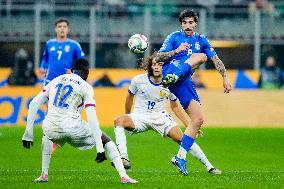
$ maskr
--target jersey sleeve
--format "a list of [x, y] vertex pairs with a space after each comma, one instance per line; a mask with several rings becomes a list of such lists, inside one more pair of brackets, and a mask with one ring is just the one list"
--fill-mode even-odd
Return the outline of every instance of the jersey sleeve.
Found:
[[48, 67], [48, 56], [49, 58], [48, 49], [48, 43], [46, 43], [45, 46], [42, 59], [40, 67], [42, 69], [47, 69]]
[[162, 46], [159, 51], [160, 52], [168, 52], [174, 50], [173, 47], [174, 42], [175, 38], [175, 33], [171, 33], [173, 34], [168, 35], [166, 39], [164, 41]]
[[172, 101], [176, 101], [177, 99], [177, 98], [174, 94], [170, 92], [168, 98]]
[[131, 81], [131, 83], [128, 89], [128, 93], [135, 95], [137, 93], [138, 89], [137, 77], [134, 77]]
[[74, 58], [75, 59], [81, 58], [86, 56], [85, 55], [79, 43], [75, 42]]
[[95, 106], [93, 107], [97, 106], [95, 104], [94, 96], [94, 92], [92, 87], [88, 85], [85, 90], [84, 101], [84, 107], [86, 108], [90, 106]]
[[202, 52], [204, 52], [208, 58], [212, 58], [213, 56], [217, 54], [207, 38], [206, 37], [202, 35], [201, 37], [203, 46]]

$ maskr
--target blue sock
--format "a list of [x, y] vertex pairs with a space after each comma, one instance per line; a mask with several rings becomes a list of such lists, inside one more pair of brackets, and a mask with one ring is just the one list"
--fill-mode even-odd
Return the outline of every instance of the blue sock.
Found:
[[193, 144], [195, 140], [195, 139], [189, 136], [184, 134], [182, 138], [181, 145], [182, 149], [183, 148], [188, 152]]

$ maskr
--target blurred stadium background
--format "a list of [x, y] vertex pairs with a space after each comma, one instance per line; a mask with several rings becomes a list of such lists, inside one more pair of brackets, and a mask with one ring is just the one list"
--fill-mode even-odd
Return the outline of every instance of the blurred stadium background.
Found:
[[[206, 89], [199, 89], [201, 98], [204, 103], [204, 110], [207, 118], [206, 124], [210, 126], [269, 126], [284, 127], [284, 106], [283, 91], [279, 90], [257, 90], [261, 67], [263, 67], [266, 57], [274, 56], [278, 66], [282, 71], [284, 67], [284, 1], [280, 0], [221, 0], [210, 0], [206, 1], [198, 0], [189, 1], [181, 0], [173, 1], [163, 0], [99, 0], [95, 1], [89, 0], [0, 0], [0, 121], [0, 125], [25, 125], [25, 117], [27, 113], [27, 105], [32, 97], [41, 89], [42, 80], [34, 75], [33, 71], [38, 72], [38, 67], [46, 40], [55, 37], [54, 28], [54, 22], [57, 17], [65, 17], [69, 19], [71, 32], [69, 37], [78, 41], [89, 59], [93, 69], [90, 76], [89, 81], [96, 89], [99, 117], [102, 125], [111, 125], [114, 117], [124, 112], [123, 107], [123, 102], [127, 87], [132, 77], [142, 71], [137, 69], [137, 59], [141, 57], [130, 52], [127, 46], [127, 40], [133, 33], [143, 33], [149, 38], [150, 46], [145, 55], [159, 49], [165, 37], [172, 32], [179, 29], [178, 15], [181, 10], [188, 8], [193, 8], [199, 12], [199, 22], [197, 31], [208, 36], [220, 57], [224, 62], [229, 72], [230, 79], [236, 90], [229, 95], [223, 95], [221, 78], [215, 69], [212, 62], [208, 62], [198, 71], [199, 79], [204, 85]], [[109, 84], [97, 82], [102, 76], [107, 76], [111, 82], [110, 86], [115, 87], [107, 89], [101, 85]], [[43, 120], [43, 112], [39, 112], [38, 124]], [[12, 85], [21, 85], [16, 87]]]

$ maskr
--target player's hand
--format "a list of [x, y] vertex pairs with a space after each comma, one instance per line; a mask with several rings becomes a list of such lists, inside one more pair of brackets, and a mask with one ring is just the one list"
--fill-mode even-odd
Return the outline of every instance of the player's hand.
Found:
[[186, 41], [185, 43], [181, 43], [181, 44], [175, 51], [177, 54], [183, 51], [188, 49], [190, 46]]
[[224, 93], [228, 93], [232, 90], [232, 86], [228, 78], [226, 77], [224, 77], [223, 81]]
[[39, 71], [40, 77], [43, 78], [46, 76], [46, 71], [47, 73], [46, 69], [42, 69], [42, 67]]
[[97, 163], [101, 163], [105, 160], [107, 160], [106, 155], [105, 157], [105, 152], [98, 152], [95, 160]]
[[33, 147], [33, 141], [30, 141], [22, 140], [23, 147], [27, 148], [28, 150], [32, 145]]

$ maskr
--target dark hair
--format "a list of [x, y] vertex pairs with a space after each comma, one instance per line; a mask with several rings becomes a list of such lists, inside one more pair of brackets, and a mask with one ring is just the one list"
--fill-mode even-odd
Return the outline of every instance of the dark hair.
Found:
[[85, 80], [88, 78], [89, 72], [89, 61], [88, 63], [87, 59], [81, 58], [77, 59], [76, 59], [74, 63], [72, 68], [72, 72], [77, 72], [80, 76], [82, 78]]
[[197, 23], [198, 21], [198, 17], [196, 12], [192, 9], [193, 10], [184, 10], [180, 13], [179, 18], [180, 23], [182, 23], [183, 19], [187, 17], [193, 17], [195, 22]]
[[62, 17], [58, 18], [55, 22], [55, 26], [57, 26], [58, 23], [65, 22], [69, 27], [69, 22], [66, 18]]
[[145, 70], [147, 70], [149, 76], [153, 76], [153, 68], [152, 70], [153, 59], [157, 57], [157, 52], [154, 52], [151, 56], [143, 58], [140, 66], [142, 68]]

